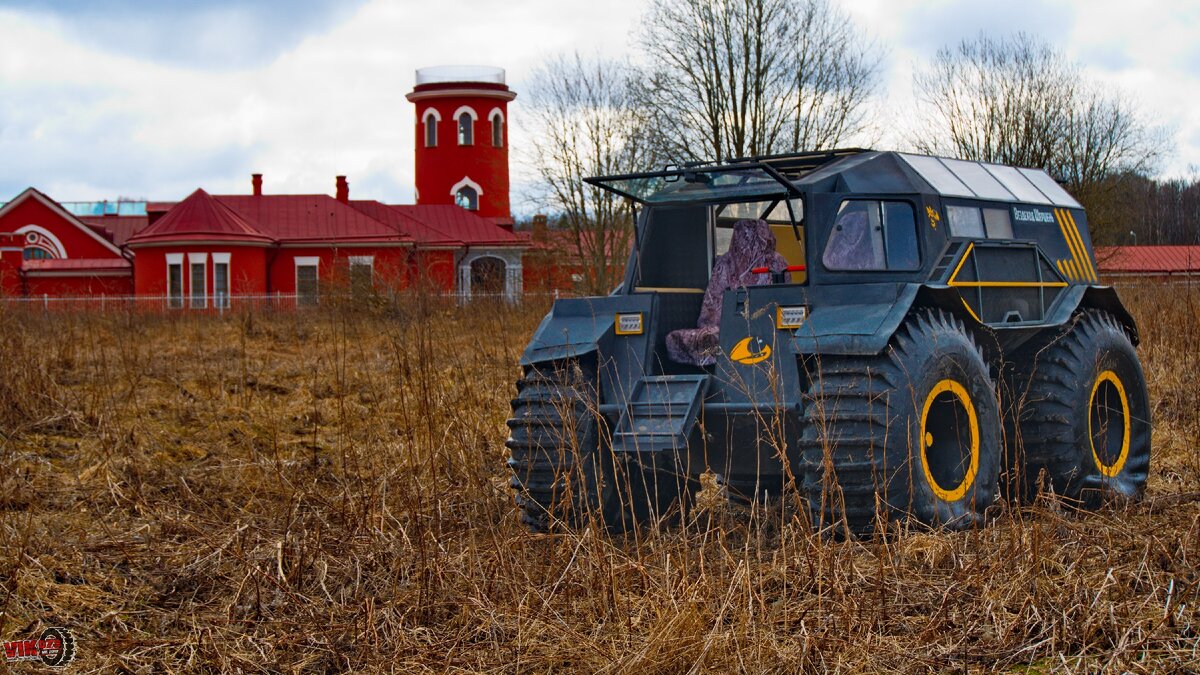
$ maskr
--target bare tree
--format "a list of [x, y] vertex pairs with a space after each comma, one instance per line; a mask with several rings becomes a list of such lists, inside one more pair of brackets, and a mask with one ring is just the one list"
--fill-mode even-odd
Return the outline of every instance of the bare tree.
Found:
[[821, 149], [835, 146], [868, 127], [867, 103], [877, 83], [878, 53], [861, 35], [848, 16], [833, 8], [827, 0], [653, 0], [636, 38], [645, 58], [645, 73], [640, 83], [639, 98], [650, 119], [649, 139], [661, 155], [677, 160], [712, 160], [801, 149]]
[[544, 192], [541, 196], [542, 206], [555, 215], [565, 239], [561, 248], [578, 263], [581, 291], [591, 294], [606, 293], [619, 282], [633, 233], [633, 209], [624, 199], [583, 182], [583, 177], [626, 172], [652, 163], [643, 135], [644, 120], [631, 96], [632, 72], [622, 63], [576, 55], [553, 57], [534, 72], [527, 86], [525, 115], [522, 124], [531, 131], [534, 161]]
[[1026, 34], [1018, 34], [1011, 39], [997, 40], [984, 36], [941, 49], [929, 67], [915, 74], [919, 124], [914, 143], [919, 150], [933, 154], [947, 154], [975, 160], [1035, 167], [1047, 167], [1054, 163], [1056, 151], [1069, 127], [1067, 102], [1075, 98], [1076, 78], [1060, 55]]
[[1093, 233], [1118, 226], [1110, 195], [1115, 179], [1150, 172], [1164, 147], [1164, 133], [1144, 123], [1121, 93], [1109, 94], [1085, 78], [1079, 67], [1041, 40], [1022, 32], [1006, 38], [980, 36], [940, 50], [930, 65], [915, 75], [918, 105], [916, 130], [912, 142], [921, 152], [1046, 169], [1088, 206]]

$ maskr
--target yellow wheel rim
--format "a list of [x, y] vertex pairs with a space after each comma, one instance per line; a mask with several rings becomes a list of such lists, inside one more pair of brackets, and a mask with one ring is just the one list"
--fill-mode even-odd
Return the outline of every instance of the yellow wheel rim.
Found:
[[[970, 396], [960, 383], [950, 379], [943, 379], [932, 388], [924, 402], [921, 419], [920, 435], [922, 467], [927, 481], [935, 495], [940, 499], [947, 502], [956, 502], [964, 497], [973, 484], [978, 471], [980, 452], [980, 435], [976, 411]], [[935, 477], [929, 460], [928, 451], [939, 439], [937, 435], [945, 431], [928, 428], [930, 410], [940, 395], [950, 394], [966, 413], [970, 437], [969, 447], [970, 451], [969, 465], [962, 479], [956, 486], [943, 487]]]
[[[1117, 477], [1127, 460], [1130, 448], [1131, 418], [1126, 392], [1121, 381], [1112, 370], [1105, 370], [1098, 375], [1091, 392], [1088, 408], [1088, 436], [1094, 461], [1103, 475], [1110, 478]], [[1110, 383], [1116, 391], [1120, 401], [1123, 424], [1123, 431], [1121, 448], [1117, 460], [1110, 465], [1105, 464], [1096, 448], [1092, 413], [1096, 404], [1096, 395], [1103, 383]]]

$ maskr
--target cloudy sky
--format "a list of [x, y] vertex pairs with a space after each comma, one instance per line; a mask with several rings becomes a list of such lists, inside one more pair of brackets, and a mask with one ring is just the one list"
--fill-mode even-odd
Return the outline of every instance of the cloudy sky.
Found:
[[[264, 172], [267, 192], [333, 192], [333, 175], [348, 174], [354, 196], [400, 202], [412, 200], [413, 109], [405, 99], [417, 67], [442, 64], [485, 64], [506, 67], [510, 86], [519, 93], [530, 70], [549, 55], [576, 49], [619, 57], [629, 53], [630, 31], [645, 8], [645, 0], [256, 0], [162, 0], [0, 0], [0, 202], [32, 184], [60, 200], [110, 199], [120, 196], [178, 199], [199, 186], [217, 192], [248, 192], [250, 172]], [[1200, 0], [1004, 0], [842, 0], [841, 4], [886, 51], [879, 105], [900, 112], [912, 106], [911, 71], [941, 45], [980, 33], [1035, 32], [1063, 49], [1099, 82], [1125, 91], [1147, 119], [1168, 129], [1174, 141], [1160, 171], [1167, 176], [1194, 175], [1200, 162]], [[528, 174], [519, 161], [525, 138], [516, 124], [512, 136], [516, 190]], [[511, 109], [510, 120], [521, 116], [519, 96]], [[529, 212], [517, 194], [514, 209]], [[885, 133], [881, 146], [899, 142]]]

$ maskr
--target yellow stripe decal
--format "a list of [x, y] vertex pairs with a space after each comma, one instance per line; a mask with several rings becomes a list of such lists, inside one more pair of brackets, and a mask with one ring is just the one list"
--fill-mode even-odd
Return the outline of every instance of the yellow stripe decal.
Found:
[[1064, 209], [1064, 213], [1068, 220], [1075, 237], [1081, 255], [1081, 259], [1087, 270], [1087, 272], [1093, 282], [1098, 280], [1093, 264], [1092, 266], [1091, 258], [1088, 254], [1086, 245], [1076, 222], [1069, 210]]
[[948, 282], [948, 285], [955, 285], [955, 280], [958, 274], [973, 250], [973, 243], [970, 243], [967, 248], [951, 276]]
[[1078, 273], [1076, 265], [1078, 260], [1078, 253], [1075, 247], [1073, 239], [1069, 233], [1065, 217], [1060, 209], [1054, 209], [1053, 213], [1060, 227], [1060, 230], [1068, 247], [1072, 260], [1067, 262], [1068, 269], [1072, 269], [1072, 275], [1075, 280], [1081, 280], [1082, 276]]
[[979, 316], [975, 312], [967, 302], [966, 300], [960, 297], [964, 306], [971, 316], [979, 323], [983, 323]]
[[1045, 282], [991, 281], [982, 281], [980, 282], [956, 282], [952, 285], [956, 287], [1009, 288], [1034, 287], [1066, 287], [1068, 284], [1064, 282]]
[[1064, 265], [1064, 261], [1060, 259], [1056, 261], [1056, 266], [1060, 274], [1065, 278], [1070, 278], [1066, 271]]

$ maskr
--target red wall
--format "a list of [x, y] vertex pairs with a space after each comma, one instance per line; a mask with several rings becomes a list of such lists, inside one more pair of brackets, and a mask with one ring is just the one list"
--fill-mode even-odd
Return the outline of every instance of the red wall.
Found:
[[127, 276], [61, 276], [55, 277], [27, 276], [25, 282], [26, 294], [33, 299], [45, 295], [52, 297], [93, 298], [97, 296], [130, 296], [133, 292], [133, 279], [131, 274]]
[[0, 234], [0, 295], [16, 296], [22, 293], [20, 274], [20, 269], [22, 262], [22, 252], [18, 250], [5, 250], [19, 245], [19, 237], [8, 237]]
[[191, 292], [187, 253], [204, 252], [208, 254], [206, 258], [206, 295], [213, 295], [213, 262], [212, 253], [230, 253], [230, 295], [262, 295], [267, 293], [266, 249], [262, 247], [243, 246], [228, 244], [207, 244], [205, 245], [136, 247], [134, 262], [134, 293], [140, 296], [165, 296], [167, 292], [167, 254], [184, 253], [183, 285], [184, 297], [188, 296]]
[[410, 275], [413, 285], [426, 288], [432, 291], [450, 293], [456, 289], [456, 282], [457, 276], [455, 264], [455, 250], [419, 250], [414, 253], [410, 266]]
[[[508, 124], [507, 100], [482, 96], [448, 96], [415, 100], [416, 122], [415, 182], [417, 192], [417, 203], [421, 205], [455, 204], [450, 189], [466, 176], [479, 185], [483, 193], [479, 198], [479, 215], [486, 217], [510, 217], [508, 146]], [[474, 144], [470, 146], [459, 146], [457, 140], [457, 121], [453, 114], [463, 104], [473, 108], [478, 117], [474, 125]], [[423, 119], [426, 109], [436, 108], [442, 119], [438, 124], [438, 145], [432, 148], [425, 147]], [[499, 148], [492, 146], [491, 125], [487, 115], [497, 106], [504, 115], [504, 145]]]
[[580, 267], [576, 265], [563, 265], [544, 255], [538, 256], [526, 255], [523, 261], [522, 269], [523, 273], [523, 289], [527, 292], [545, 293], [554, 291], [571, 292], [575, 290], [577, 285], [571, 276], [580, 272]]
[[295, 258], [319, 257], [318, 274], [319, 286], [348, 284], [349, 256], [373, 256], [373, 280], [377, 289], [391, 288], [402, 289], [410, 283], [410, 247], [389, 246], [336, 248], [330, 247], [281, 248], [270, 253], [269, 291], [273, 293], [292, 294], [296, 293], [295, 274]]

